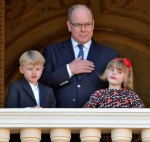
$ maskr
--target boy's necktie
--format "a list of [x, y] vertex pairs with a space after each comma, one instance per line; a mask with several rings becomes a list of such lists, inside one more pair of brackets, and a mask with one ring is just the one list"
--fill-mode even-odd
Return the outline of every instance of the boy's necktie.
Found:
[[[83, 45], [81, 44], [76, 45], [80, 48], [79, 49], [78, 57], [81, 57], [82, 55], [82, 60], [84, 60], [84, 58]], [[81, 78], [82, 80], [83, 74], [78, 74], [77, 77], [80, 82]]]

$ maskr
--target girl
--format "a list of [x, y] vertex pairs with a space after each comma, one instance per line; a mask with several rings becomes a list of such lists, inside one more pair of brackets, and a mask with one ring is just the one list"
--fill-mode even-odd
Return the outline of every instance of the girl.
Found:
[[[84, 108], [141, 108], [145, 107], [144, 103], [143, 102], [136, 93], [132, 90], [133, 88], [133, 79], [132, 66], [130, 60], [121, 58], [116, 58], [109, 62], [105, 71], [101, 77], [100, 78], [101, 80], [110, 82], [109, 83], [109, 87], [105, 89], [101, 89], [94, 92], [91, 96], [89, 100], [85, 105]], [[100, 142], [112, 142], [110, 134], [102, 134], [102, 136]], [[133, 135], [132, 142], [141, 142], [141, 140], [140, 135], [134, 134]]]
[[132, 66], [130, 60], [121, 58], [116, 58], [109, 62], [105, 71], [101, 77], [100, 78], [101, 80], [110, 82], [109, 83], [109, 87], [108, 88], [95, 91], [91, 96], [89, 100], [85, 105], [84, 108], [141, 108], [145, 107], [144, 104], [137, 94], [132, 90], [133, 88], [133, 79]]

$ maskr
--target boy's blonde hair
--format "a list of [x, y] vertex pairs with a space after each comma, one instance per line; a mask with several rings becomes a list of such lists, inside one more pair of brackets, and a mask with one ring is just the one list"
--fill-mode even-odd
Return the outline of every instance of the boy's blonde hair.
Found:
[[129, 60], [125, 58], [116, 58], [114, 59], [108, 63], [108, 64], [105, 71], [104, 72], [100, 77], [101, 80], [106, 81], [107, 81], [108, 70], [111, 68], [116, 68], [117, 70], [125, 72], [125, 78], [123, 82], [122, 87], [124, 87], [128, 89], [133, 89], [133, 75], [132, 66], [130, 60]]
[[35, 50], [32, 50], [28, 51], [22, 54], [19, 60], [20, 66], [23, 66], [25, 62], [26, 63], [34, 65], [40, 65], [38, 64], [43, 65], [44, 65], [45, 61], [45, 60], [41, 53]]

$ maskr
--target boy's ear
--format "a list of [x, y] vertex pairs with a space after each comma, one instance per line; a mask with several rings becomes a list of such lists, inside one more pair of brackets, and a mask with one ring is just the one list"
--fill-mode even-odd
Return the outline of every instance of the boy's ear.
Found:
[[19, 70], [23, 75], [23, 70], [21, 65], [19, 68]]

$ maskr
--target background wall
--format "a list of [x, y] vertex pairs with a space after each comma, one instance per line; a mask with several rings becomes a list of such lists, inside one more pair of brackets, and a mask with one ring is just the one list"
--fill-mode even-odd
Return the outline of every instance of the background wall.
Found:
[[2, 0], [0, 2], [0, 106], [3, 106], [4, 94], [4, 1]]
[[67, 11], [70, 6], [74, 4], [86, 4], [90, 6], [93, 10], [95, 20], [95, 24], [94, 39], [99, 43], [111, 46], [111, 47], [116, 49], [120, 54], [121, 57], [126, 57], [131, 59], [133, 65], [134, 75], [134, 89], [143, 100], [147, 107], [150, 107], [150, 75], [149, 73], [150, 65], [150, 1], [148, 0], [62, 0], [54, 0], [56, 1], [48, 0], [5, 0], [5, 67], [5, 80], [4, 91], [1, 95], [1, 107], [3, 107], [3, 98], [7, 93], [7, 87], [10, 82], [20, 78], [21, 76], [18, 70], [19, 65], [18, 60], [21, 54], [26, 51], [30, 49], [35, 49], [42, 52], [44, 45], [48, 43], [52, 43], [60, 41], [67, 39], [70, 35], [67, 29], [66, 23], [67, 17]]

